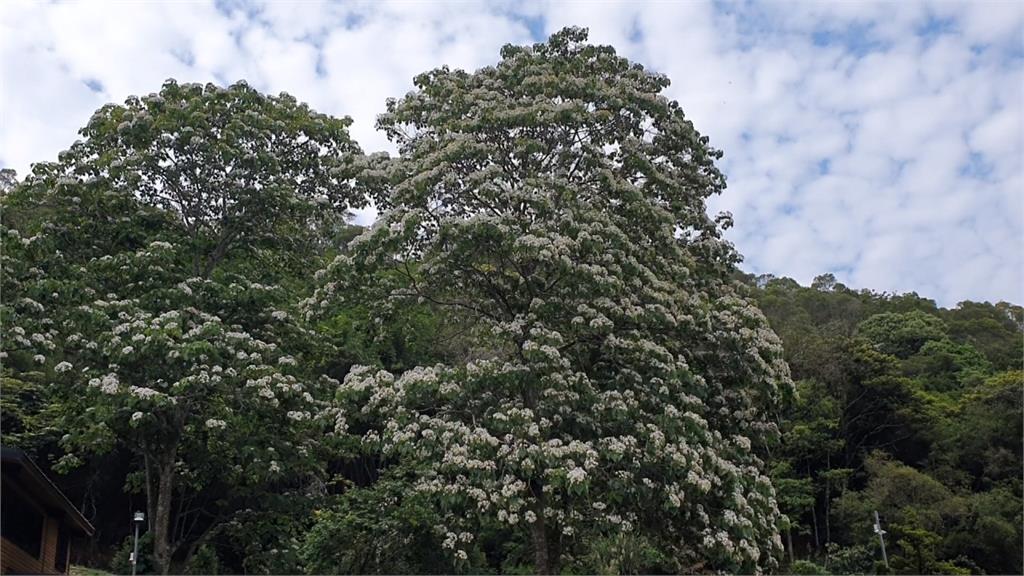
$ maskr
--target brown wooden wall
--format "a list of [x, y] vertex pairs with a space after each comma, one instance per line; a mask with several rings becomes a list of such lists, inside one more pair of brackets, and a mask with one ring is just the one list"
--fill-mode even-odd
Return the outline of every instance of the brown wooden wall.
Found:
[[59, 538], [60, 520], [46, 512], [36, 501], [30, 497], [25, 489], [9, 479], [5, 478], [4, 490], [11, 490], [41, 512], [43, 516], [43, 532], [41, 540], [41, 558], [34, 558], [16, 545], [4, 538], [0, 537], [0, 574], [58, 574], [55, 569], [57, 550]]
[[4, 574], [33, 574], [42, 573], [41, 564], [39, 560], [30, 556], [18, 547], [4, 538], [0, 537], [0, 570]]
[[43, 570], [47, 573], [55, 573], [55, 562], [57, 550], [59, 526], [59, 520], [51, 516], [46, 516], [44, 528], [44, 535], [42, 544]]

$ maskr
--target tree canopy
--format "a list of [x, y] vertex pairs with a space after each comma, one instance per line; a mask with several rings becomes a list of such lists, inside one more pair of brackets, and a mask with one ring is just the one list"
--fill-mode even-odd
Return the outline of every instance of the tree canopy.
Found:
[[53, 163], [41, 164], [5, 198], [4, 224], [4, 329], [15, 334], [7, 363], [21, 379], [44, 382], [37, 420], [61, 432], [59, 468], [71, 468], [86, 458], [85, 453], [123, 449], [137, 456], [138, 475], [129, 478], [146, 492], [156, 567], [165, 572], [179, 567], [248, 500], [253, 490], [315, 472], [316, 421], [330, 396], [316, 370], [298, 362], [317, 348], [310, 333], [287, 311], [297, 300], [279, 284], [305, 272], [287, 266], [332, 219], [340, 223], [350, 207], [366, 203], [349, 182], [363, 157], [345, 131], [349, 121], [316, 114], [289, 96], [267, 97], [240, 83], [226, 89], [168, 82], [160, 93], [101, 108], [82, 131], [84, 138]]
[[725, 274], [733, 256], [716, 223], [706, 218], [704, 200], [724, 185], [711, 160], [719, 155], [684, 117], [677, 104], [659, 94], [668, 82], [617, 56], [611, 48], [587, 45], [585, 32], [571, 28], [530, 49], [507, 47], [499, 64], [472, 74], [441, 69], [416, 77], [417, 91], [390, 104], [378, 124], [397, 142], [403, 155], [387, 164], [381, 218], [331, 264], [309, 306], [314, 312], [354, 301], [371, 307], [382, 321], [398, 306], [424, 305], [473, 331], [479, 346], [473, 358], [451, 358], [396, 374], [371, 367], [354, 367], [340, 388], [339, 433], [355, 433], [375, 456], [394, 459], [401, 474], [415, 473], [417, 490], [431, 495], [449, 548], [458, 560], [480, 555], [476, 537], [489, 526], [528, 534], [537, 571], [555, 572], [566, 558], [586, 554], [593, 541], [624, 533], [647, 543], [664, 557], [663, 570], [688, 571], [709, 563], [731, 571], [773, 566], [778, 547], [775, 497], [757, 454], [776, 434], [774, 415], [791, 386], [778, 341], [759, 312], [736, 292]]

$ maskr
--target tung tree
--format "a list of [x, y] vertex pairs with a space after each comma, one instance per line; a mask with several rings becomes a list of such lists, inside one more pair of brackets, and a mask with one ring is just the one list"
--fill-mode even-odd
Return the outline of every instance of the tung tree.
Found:
[[739, 256], [720, 235], [730, 216], [707, 217], [705, 200], [726, 186], [714, 162], [720, 155], [684, 116], [678, 104], [661, 95], [669, 81], [618, 56], [611, 47], [587, 45], [585, 30], [567, 29], [532, 47], [505, 46], [499, 64], [471, 73], [443, 68], [417, 76], [415, 92], [391, 102], [379, 123], [402, 153], [378, 174], [381, 217], [321, 274], [322, 285], [307, 304], [312, 315], [343, 302], [369, 306], [382, 320], [399, 306], [428, 306], [474, 336], [479, 352], [397, 374], [366, 366], [353, 368], [339, 388], [336, 431], [396, 470], [414, 470], [416, 491], [433, 499], [439, 515], [436, 531], [455, 562], [467, 566], [480, 552], [479, 536], [488, 529], [522, 534], [530, 544], [535, 570], [546, 574], [593, 552], [597, 542], [645, 542], [661, 560], [635, 569], [748, 571], [774, 567], [780, 547], [774, 492], [759, 455], [778, 433], [773, 418], [792, 386], [778, 340], [759, 311], [737, 293], [730, 278]]
[[68, 466], [85, 456], [120, 446], [137, 455], [143, 466], [130, 484], [136, 484], [146, 496], [156, 564], [164, 573], [181, 571], [199, 548], [253, 496], [304, 483], [317, 472], [317, 440], [322, 402], [322, 382], [305, 371], [293, 354], [309, 336], [284, 310], [276, 309], [282, 305], [281, 289], [237, 278], [225, 283], [196, 278], [181, 281], [172, 244], [158, 241], [137, 252], [98, 261], [87, 271], [132, 284], [133, 297], [114, 299], [99, 298], [74, 310], [64, 322], [63, 361], [54, 367], [55, 379], [61, 389], [61, 423], [69, 432], [63, 441]]
[[294, 249], [318, 240], [324, 227], [337, 226], [350, 209], [365, 206], [366, 198], [354, 190], [354, 177], [361, 168], [362, 154], [346, 131], [352, 120], [319, 114], [289, 95], [267, 96], [241, 82], [225, 88], [210, 84], [181, 84], [169, 79], [158, 93], [127, 99], [124, 105], [109, 104], [99, 109], [80, 132], [85, 138], [60, 155], [60, 163], [37, 166], [36, 175], [66, 176], [90, 180], [101, 179], [107, 185], [177, 215], [192, 254], [192, 275], [206, 277], [234, 249], [247, 251], [285, 244]]
[[289, 310], [290, 294], [278, 285], [308, 272], [277, 264], [309, 258], [308, 249], [329, 224], [341, 222], [351, 208], [367, 202], [352, 183], [363, 157], [346, 132], [349, 120], [315, 113], [289, 96], [264, 96], [242, 83], [226, 88], [167, 82], [159, 93], [100, 108], [81, 132], [84, 137], [54, 162], [34, 165], [31, 175], [2, 196], [3, 233], [2, 376], [42, 384], [48, 430], [60, 430], [63, 468], [87, 462], [94, 453], [120, 449], [132, 455], [138, 468], [127, 484], [146, 495], [156, 564], [164, 572], [183, 570], [193, 553], [245, 509], [258, 507], [262, 497], [317, 485], [322, 388], [312, 360], [322, 349]]
[[41, 233], [25, 239], [16, 230], [4, 227], [5, 302], [0, 308], [5, 333], [2, 359], [6, 394], [12, 381], [36, 382], [42, 400], [31, 416], [59, 435], [64, 454], [55, 467], [64, 471], [87, 462], [95, 455], [119, 449], [134, 456], [139, 469], [126, 480], [130, 489], [145, 495], [157, 567], [165, 573], [182, 571], [197, 549], [243, 508], [259, 501], [261, 494], [289, 491], [309, 485], [318, 472], [317, 439], [321, 433], [324, 387], [301, 361], [305, 351], [315, 348], [308, 333], [286, 312], [287, 302], [280, 288], [256, 283], [236, 275], [219, 275], [218, 281], [188, 277], [189, 259], [170, 242], [155, 241], [142, 248], [80, 262], [65, 261], [52, 234]]

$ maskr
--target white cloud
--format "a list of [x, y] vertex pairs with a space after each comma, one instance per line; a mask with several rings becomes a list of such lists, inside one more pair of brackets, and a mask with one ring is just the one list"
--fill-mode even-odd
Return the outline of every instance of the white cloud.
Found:
[[5, 2], [0, 5], [0, 163], [24, 173], [32, 161], [51, 160], [75, 139], [75, 132], [102, 103], [157, 90], [164, 79], [227, 83], [243, 78], [266, 92], [288, 91], [323, 112], [354, 117], [353, 135], [367, 151], [394, 149], [373, 126], [386, 98], [406, 94], [416, 74], [441, 65], [473, 69], [495, 62], [502, 44], [531, 42], [531, 32], [550, 33], [565, 25], [590, 26], [592, 41], [613, 44], [623, 54], [672, 78], [669, 94], [726, 155], [721, 165], [729, 176], [729, 189], [712, 206], [733, 211], [738, 225], [729, 234], [745, 257], [747, 270], [791, 276], [805, 283], [820, 272], [833, 271], [845, 284], [889, 291], [914, 290], [950, 306], [963, 299], [1024, 301], [1024, 8], [1014, 2], [836, 2], [715, 4], [691, 2], [570, 2], [532, 0], [486, 4], [455, 2], [268, 2], [222, 9], [213, 3], [121, 3], [113, 7], [87, 2]]

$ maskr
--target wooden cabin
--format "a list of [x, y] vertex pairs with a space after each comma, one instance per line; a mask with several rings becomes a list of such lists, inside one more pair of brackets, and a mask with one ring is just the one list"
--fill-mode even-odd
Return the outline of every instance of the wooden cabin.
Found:
[[72, 541], [76, 538], [90, 537], [94, 531], [92, 526], [42, 471], [19, 449], [0, 446], [0, 514], [2, 521], [0, 528], [0, 574], [67, 574]]

